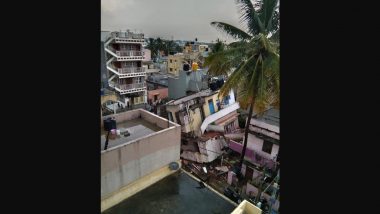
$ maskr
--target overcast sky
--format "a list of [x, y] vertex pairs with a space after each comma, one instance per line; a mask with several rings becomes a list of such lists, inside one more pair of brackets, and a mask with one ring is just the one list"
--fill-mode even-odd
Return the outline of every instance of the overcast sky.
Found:
[[203, 41], [207, 42], [214, 41], [219, 38], [228, 42], [233, 41], [224, 34], [210, 25], [210, 22], [215, 21], [226, 22], [235, 26], [243, 27], [239, 22], [239, 15], [237, 6], [234, 0], [101, 0], [101, 30], [109, 31], [130, 29], [139, 31], [144, 33], [146, 37], [158, 37], [177, 40], [177, 39], [192, 40], [198, 37], [198, 41]]

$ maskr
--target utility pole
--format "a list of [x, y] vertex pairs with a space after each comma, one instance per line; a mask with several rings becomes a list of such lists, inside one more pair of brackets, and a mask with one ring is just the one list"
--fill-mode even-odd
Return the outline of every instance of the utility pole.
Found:
[[108, 146], [109, 137], [110, 131], [108, 131], [106, 138], [104, 150], [107, 150]]

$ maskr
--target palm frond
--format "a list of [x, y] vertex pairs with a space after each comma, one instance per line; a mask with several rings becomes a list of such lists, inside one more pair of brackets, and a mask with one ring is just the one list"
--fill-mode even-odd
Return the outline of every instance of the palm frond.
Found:
[[251, 38], [251, 35], [248, 34], [242, 30], [229, 24], [222, 22], [211, 22], [211, 25], [229, 35], [233, 37], [234, 38], [239, 39], [246, 40]]
[[259, 15], [264, 27], [268, 32], [272, 31], [273, 17], [275, 14], [278, 2], [278, 0], [263, 0], [262, 3], [261, 7], [261, 11], [260, 15]]
[[249, 34], [256, 35], [261, 32], [259, 24], [257, 17], [255, 14], [257, 15], [255, 10], [255, 6], [253, 5], [251, 0], [237, 0], [235, 1], [239, 8], [239, 11], [241, 12], [240, 21], [242, 22], [246, 22], [247, 24]]
[[278, 10], [276, 8], [275, 10], [272, 17], [271, 22], [268, 24], [272, 24], [268, 26], [268, 28], [270, 32], [274, 32], [278, 30], [280, 27], [280, 14]]
[[245, 45], [237, 45], [234, 47], [225, 49], [225, 50], [210, 54], [205, 60], [205, 62], [204, 66], [208, 66], [208, 71], [211, 75], [215, 76], [224, 75], [228, 75], [228, 74], [233, 68], [238, 66], [242, 59], [247, 48]]
[[277, 30], [273, 33], [269, 39], [273, 42], [278, 43], [279, 43], [280, 37], [280, 29]]

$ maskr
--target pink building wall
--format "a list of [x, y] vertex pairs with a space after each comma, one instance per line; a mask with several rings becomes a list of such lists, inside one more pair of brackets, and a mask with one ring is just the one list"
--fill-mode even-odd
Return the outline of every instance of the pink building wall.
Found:
[[275, 144], [274, 143], [272, 149], [271, 154], [269, 154], [267, 153], [262, 151], [263, 144], [264, 140], [256, 137], [255, 135], [249, 134], [248, 133], [248, 137], [247, 148], [248, 148], [254, 151], [260, 155], [268, 159], [274, 159], [278, 153], [279, 149], [279, 145]]
[[144, 49], [144, 61], [150, 61], [151, 59], [151, 51], [148, 49]]
[[[275, 164], [273, 160], [269, 154], [266, 156], [261, 155], [262, 153], [266, 153], [261, 151], [262, 147], [261, 147], [259, 146], [257, 141], [252, 140], [254, 141], [248, 139], [246, 152], [245, 155], [245, 159], [249, 160], [252, 163], [262, 165], [264, 164], [270, 168], [274, 168]], [[243, 145], [235, 141], [231, 140], [230, 140], [229, 144], [229, 148], [241, 154], [243, 147]], [[275, 144], [274, 144], [272, 149], [272, 153], [274, 149], [274, 146], [279, 146]], [[257, 160], [257, 156], [261, 157], [260, 160]], [[276, 150], [278, 153], [278, 148]], [[256, 144], [257, 145], [252, 145], [252, 144]], [[262, 146], [262, 142], [261, 145]]]

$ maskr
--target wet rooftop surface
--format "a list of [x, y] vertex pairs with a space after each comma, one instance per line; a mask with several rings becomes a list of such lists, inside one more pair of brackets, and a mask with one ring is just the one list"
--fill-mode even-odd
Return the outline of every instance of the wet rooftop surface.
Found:
[[216, 214], [230, 214], [235, 208], [235, 206], [207, 188], [196, 188], [199, 187], [198, 182], [185, 173], [181, 172], [167, 177], [115, 206], [102, 213], [105, 214], [123, 214], [127, 213], [144, 214], [158, 213], [159, 214], [191, 214], [195, 213]]
[[[148, 135], [158, 131], [163, 130], [163, 129], [143, 119], [139, 118], [122, 122], [121, 123], [117, 123], [116, 128], [119, 129], [125, 129], [125, 128], [129, 131], [130, 135], [127, 137], [122, 136], [124, 135], [116, 136], [113, 140], [111, 137], [109, 138], [108, 149], [134, 140]], [[107, 132], [102, 129], [101, 132], [101, 149], [104, 150], [105, 141], [106, 141]]]

